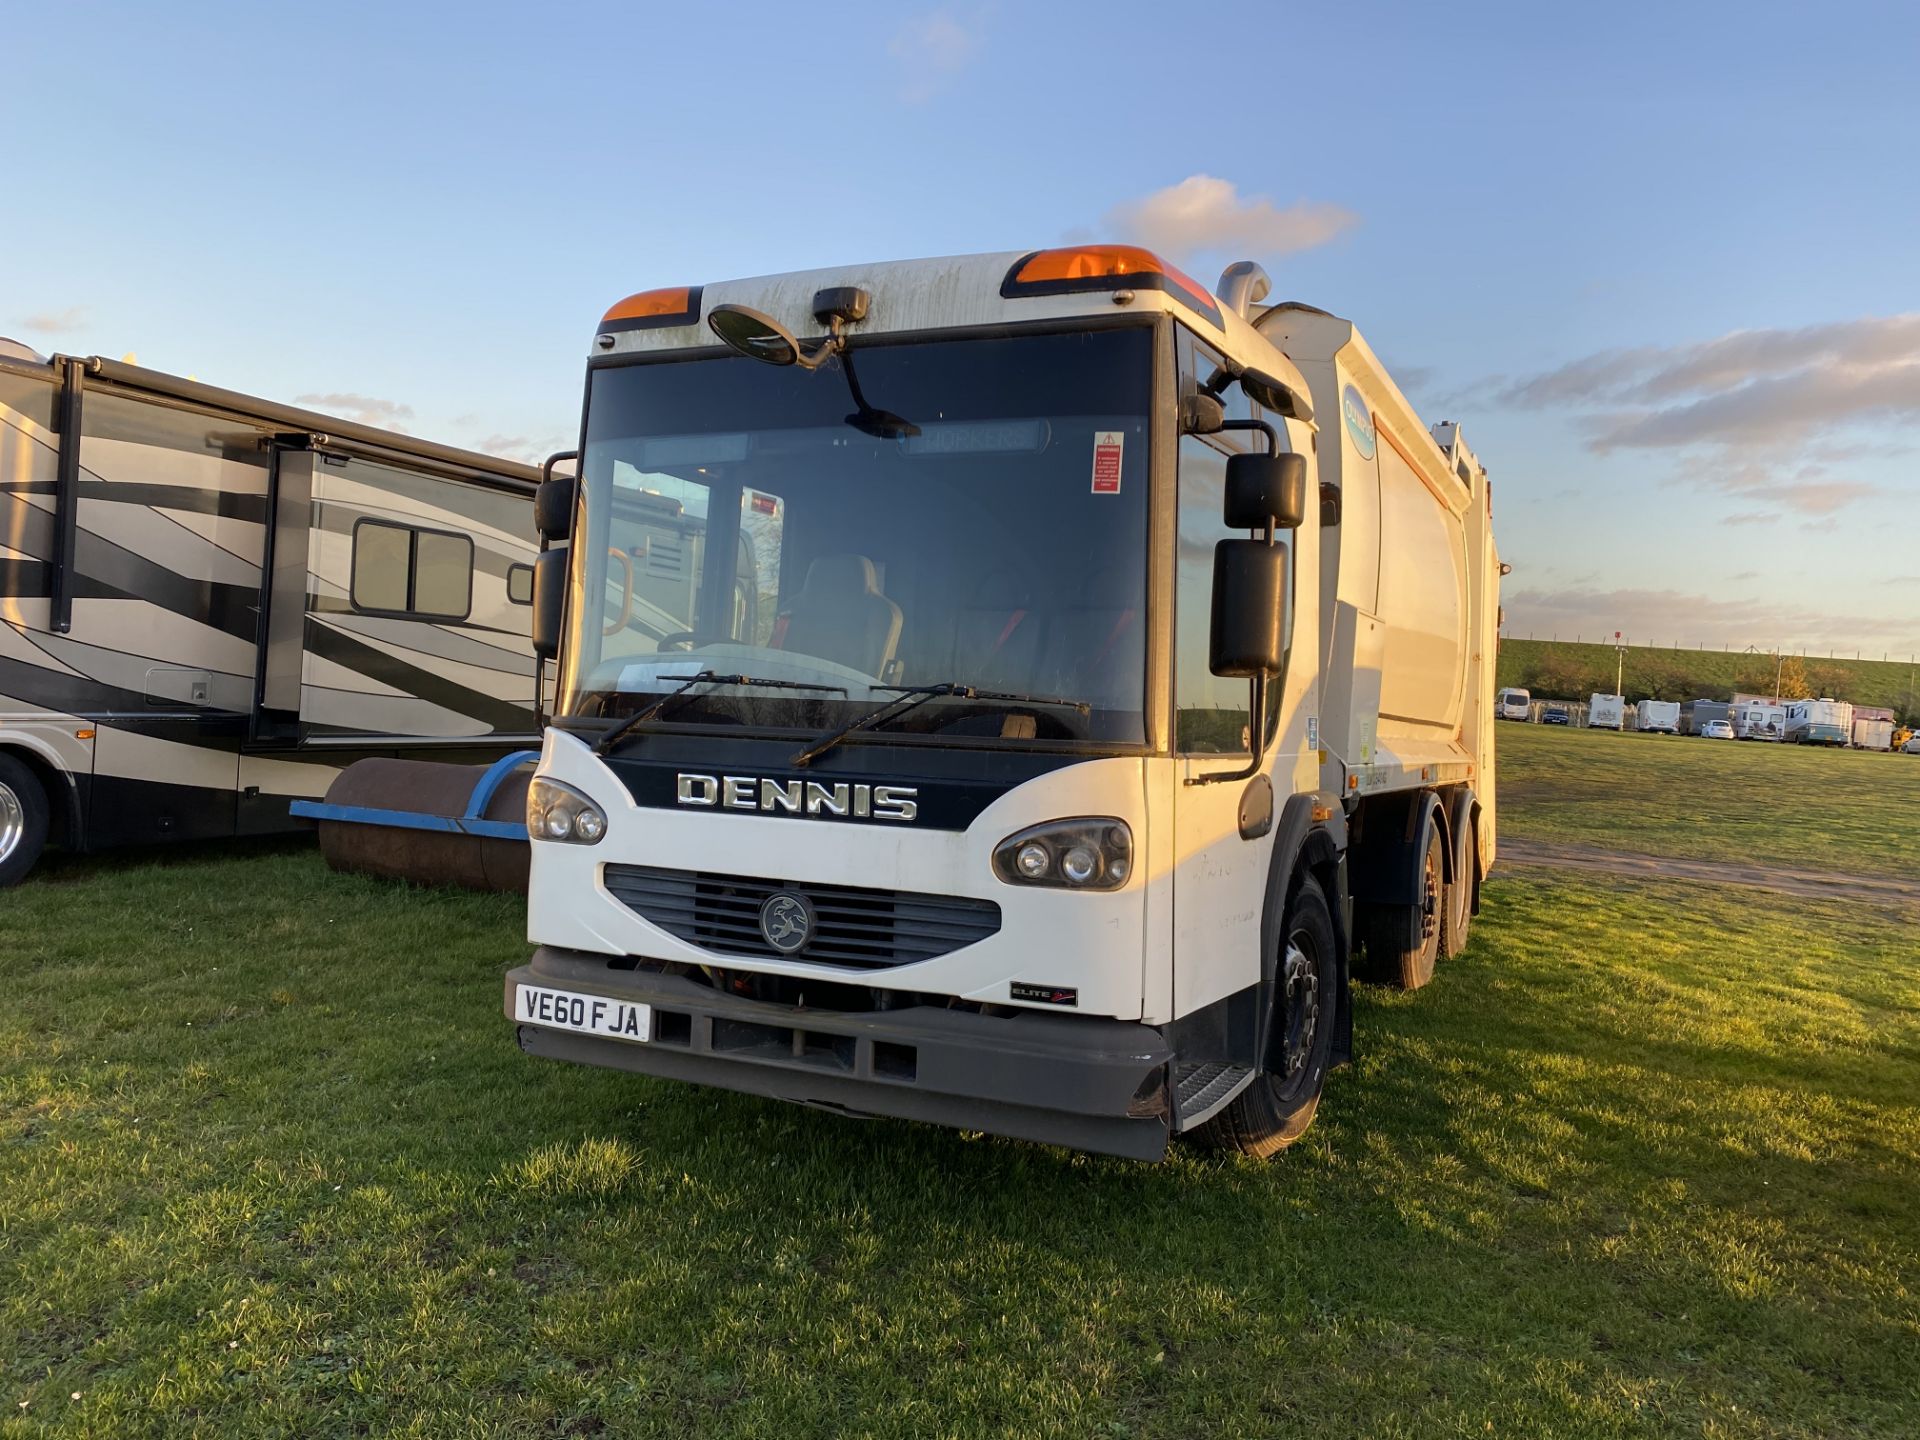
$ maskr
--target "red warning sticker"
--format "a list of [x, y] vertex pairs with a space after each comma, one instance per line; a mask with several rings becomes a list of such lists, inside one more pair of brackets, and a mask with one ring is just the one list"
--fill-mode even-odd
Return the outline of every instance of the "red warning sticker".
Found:
[[1120, 493], [1124, 432], [1095, 432], [1091, 490], [1096, 494], [1115, 494]]

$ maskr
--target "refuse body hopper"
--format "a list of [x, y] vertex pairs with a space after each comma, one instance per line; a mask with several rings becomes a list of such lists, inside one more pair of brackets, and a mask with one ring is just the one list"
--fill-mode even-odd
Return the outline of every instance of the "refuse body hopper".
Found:
[[511, 753], [488, 767], [386, 758], [366, 758], [343, 769], [321, 801], [295, 801], [291, 813], [316, 821], [321, 852], [335, 870], [408, 880], [419, 884], [526, 893], [530, 854], [525, 821], [526, 793], [539, 753], [529, 750]]

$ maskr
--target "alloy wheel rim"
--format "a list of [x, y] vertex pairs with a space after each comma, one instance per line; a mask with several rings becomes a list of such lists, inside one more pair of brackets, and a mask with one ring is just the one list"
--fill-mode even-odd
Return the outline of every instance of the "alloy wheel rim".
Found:
[[4, 783], [0, 783], [0, 863], [9, 859], [22, 843], [25, 830], [25, 815], [24, 806], [15, 792]]
[[1438, 930], [1440, 917], [1440, 901], [1443, 889], [1443, 883], [1438, 871], [1437, 855], [1433, 849], [1429, 849], [1426, 859], [1422, 922], [1422, 941], [1433, 939]]

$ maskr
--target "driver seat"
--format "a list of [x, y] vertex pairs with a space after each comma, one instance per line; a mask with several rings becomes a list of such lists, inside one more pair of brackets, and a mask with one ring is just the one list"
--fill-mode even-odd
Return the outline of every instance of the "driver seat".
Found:
[[793, 596], [779, 628], [778, 648], [828, 660], [880, 678], [893, 659], [902, 626], [902, 610], [880, 591], [874, 561], [860, 554], [838, 554], [818, 557], [811, 562], [801, 589]]

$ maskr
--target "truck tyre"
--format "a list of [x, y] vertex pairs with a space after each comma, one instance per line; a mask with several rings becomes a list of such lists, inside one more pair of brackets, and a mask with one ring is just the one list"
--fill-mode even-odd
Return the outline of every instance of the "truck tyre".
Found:
[[1447, 884], [1444, 917], [1440, 937], [1440, 956], [1447, 959], [1455, 958], [1466, 948], [1472, 916], [1474, 884], [1477, 867], [1477, 842], [1469, 811], [1464, 823], [1458, 824], [1452, 837], [1453, 880]]
[[1339, 990], [1338, 951], [1330, 908], [1316, 879], [1306, 875], [1296, 891], [1284, 927], [1269, 1051], [1277, 1068], [1261, 1070], [1232, 1102], [1192, 1133], [1193, 1140], [1211, 1148], [1234, 1150], [1257, 1157], [1268, 1157], [1294, 1142], [1306, 1131], [1315, 1115], [1330, 1062]]
[[47, 837], [49, 814], [46, 794], [32, 771], [14, 756], [0, 752], [0, 889], [16, 884], [26, 876], [40, 855]]
[[1420, 989], [1431, 981], [1440, 946], [1446, 895], [1443, 842], [1439, 826], [1428, 823], [1422, 863], [1420, 901], [1414, 905], [1374, 904], [1359, 908], [1356, 915], [1365, 951], [1368, 978], [1406, 990]]

